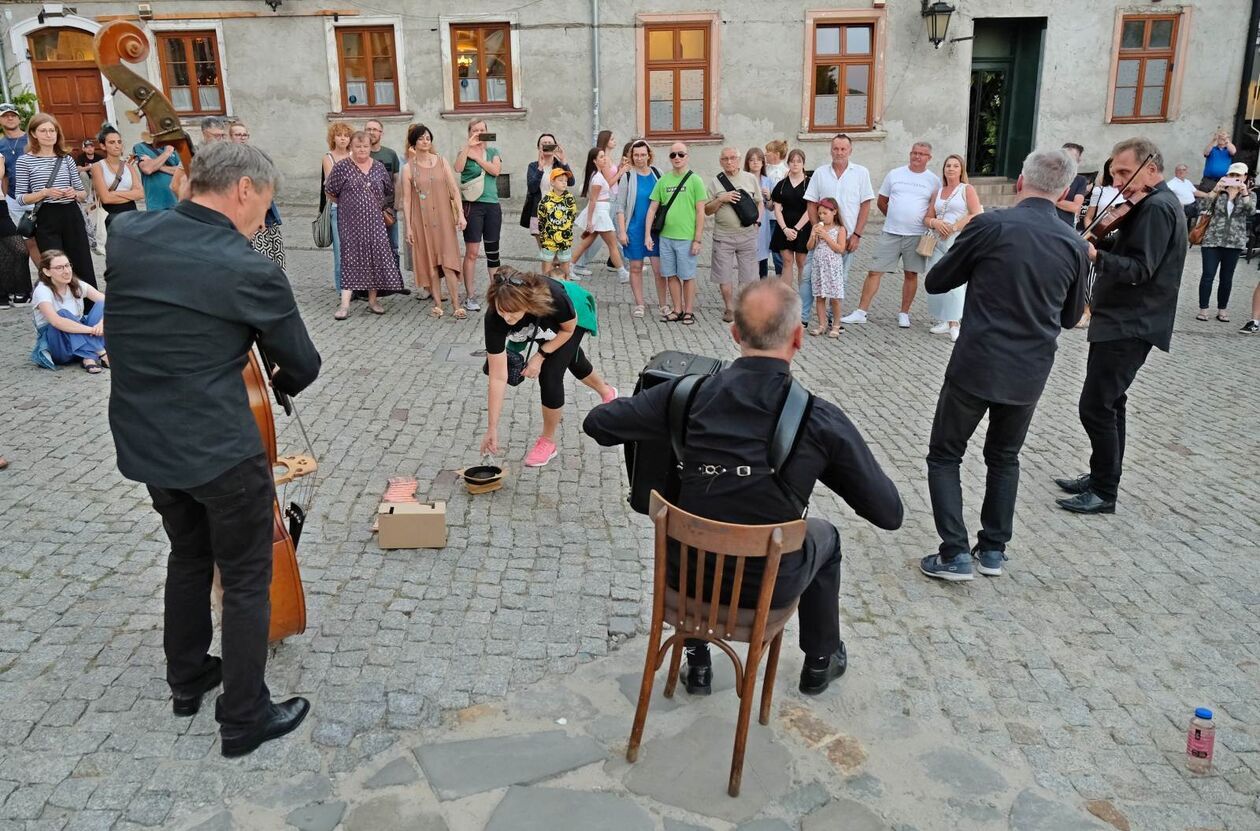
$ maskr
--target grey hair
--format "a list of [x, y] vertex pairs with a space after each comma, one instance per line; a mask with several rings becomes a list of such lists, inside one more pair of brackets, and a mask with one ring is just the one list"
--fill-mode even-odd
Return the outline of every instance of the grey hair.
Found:
[[229, 126], [226, 118], [215, 116], [209, 116], [202, 119], [200, 123], [200, 128], [203, 132], [208, 130], [217, 128], [227, 131]]
[[932, 145], [930, 142], [923, 140], [917, 140], [912, 145], [912, 149], [915, 147], [925, 147], [930, 153], [933, 149]]
[[1038, 149], [1029, 154], [1025, 159], [1022, 168], [1022, 176], [1024, 184], [1028, 189], [1045, 194], [1052, 194], [1057, 197], [1070, 185], [1077, 173], [1077, 163], [1064, 149]]
[[[734, 310], [734, 324], [742, 344], [759, 351], [770, 351], [778, 349], [789, 343], [800, 320], [800, 297], [792, 286], [778, 280], [766, 280], [747, 284], [737, 294]], [[776, 305], [767, 313], [754, 315], [751, 320], [745, 307], [755, 294], [766, 293], [773, 297]]]
[[365, 130], [359, 130], [352, 133], [350, 139], [350, 144], [354, 144], [356, 142], [366, 142], [370, 144], [370, 139]]
[[1121, 141], [1114, 146], [1111, 154], [1112, 158], [1124, 151], [1131, 151], [1134, 155], [1137, 162], [1142, 165], [1149, 155], [1149, 161], [1155, 165], [1158, 171], [1164, 172], [1164, 162], [1161, 151], [1150, 139], [1138, 136]]
[[211, 142], [198, 151], [193, 160], [189, 175], [191, 191], [193, 195], [209, 193], [223, 193], [235, 186], [240, 179], [249, 178], [256, 188], [279, 188], [280, 175], [274, 163], [267, 153], [253, 145], [228, 142]]

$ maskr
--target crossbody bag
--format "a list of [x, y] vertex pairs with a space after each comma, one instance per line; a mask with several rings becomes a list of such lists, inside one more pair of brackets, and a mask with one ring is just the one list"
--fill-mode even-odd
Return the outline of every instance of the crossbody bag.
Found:
[[690, 169], [680, 182], [677, 188], [670, 198], [662, 207], [653, 218], [651, 229], [651, 233], [656, 236], [661, 235], [668, 212], [692, 175]]

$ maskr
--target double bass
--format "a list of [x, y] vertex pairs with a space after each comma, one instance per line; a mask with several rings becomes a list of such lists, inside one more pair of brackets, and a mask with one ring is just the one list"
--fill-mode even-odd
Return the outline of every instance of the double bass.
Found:
[[[97, 66], [115, 88], [135, 104], [137, 109], [127, 112], [127, 117], [135, 124], [144, 118], [154, 146], [174, 146], [187, 172], [192, 162], [192, 143], [181, 125], [178, 112], [164, 94], [146, 79], [126, 67], [123, 63], [138, 63], [148, 56], [149, 44], [144, 32], [132, 22], [117, 20], [104, 25], [94, 36]], [[274, 642], [305, 632], [307, 614], [296, 551], [305, 519], [305, 509], [295, 501], [283, 510], [277, 496], [273, 501], [273, 567], [270, 597], [271, 614], [268, 641]], [[251, 410], [273, 471], [280, 470], [275, 480], [277, 485], [284, 485], [315, 472], [317, 465], [312, 455], [279, 456], [271, 396], [290, 415], [295, 415], [291, 399], [269, 384], [271, 364], [258, 343], [250, 350], [242, 375]]]

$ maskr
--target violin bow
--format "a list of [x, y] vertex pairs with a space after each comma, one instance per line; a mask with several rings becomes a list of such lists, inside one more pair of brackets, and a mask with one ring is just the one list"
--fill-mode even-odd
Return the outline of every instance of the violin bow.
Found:
[[1100, 207], [1093, 221], [1081, 232], [1081, 236], [1087, 238], [1090, 232], [1103, 218], [1105, 214], [1123, 195], [1125, 191], [1132, 183], [1140, 172], [1153, 157], [1153, 154], [1148, 154], [1125, 183], [1105, 206]]

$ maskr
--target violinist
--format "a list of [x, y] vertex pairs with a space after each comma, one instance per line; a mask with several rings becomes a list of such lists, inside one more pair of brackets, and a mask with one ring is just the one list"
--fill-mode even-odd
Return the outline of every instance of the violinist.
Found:
[[[215, 708], [224, 756], [240, 756], [298, 727], [310, 705], [300, 697], [274, 704], [264, 680], [270, 616], [269, 597], [273, 558], [274, 481], [241, 375], [255, 339], [277, 365], [271, 384], [282, 393], [296, 394], [315, 381], [322, 361], [305, 328], [283, 268], [250, 249], [249, 238], [261, 227], [279, 176], [269, 156], [254, 146], [215, 141], [203, 147], [189, 167], [190, 199], [167, 211], [116, 214], [107, 240], [109, 296], [106, 331], [113, 375], [109, 411], [119, 470], [128, 478], [145, 483], [171, 543], [165, 591], [164, 647], [175, 716], [197, 714], [203, 694], [223, 683]], [[209, 654], [212, 636], [210, 599], [213, 569], [218, 565], [223, 589], [222, 639], [224, 660]]]
[[1152, 141], [1138, 137], [1119, 142], [1112, 152], [1111, 173], [1128, 205], [1110, 238], [1111, 226], [1095, 228], [1097, 239], [1107, 239], [1103, 251], [1090, 241], [1088, 252], [1096, 273], [1091, 305], [1093, 316], [1088, 335], [1090, 345], [1085, 379], [1079, 402], [1079, 415], [1092, 447], [1089, 472], [1074, 478], [1055, 479], [1057, 485], [1073, 496], [1057, 500], [1061, 508], [1083, 514], [1114, 513], [1124, 454], [1126, 393], [1153, 346], [1168, 352], [1187, 247], [1184, 215], [1179, 201], [1163, 181], [1163, 156]]

